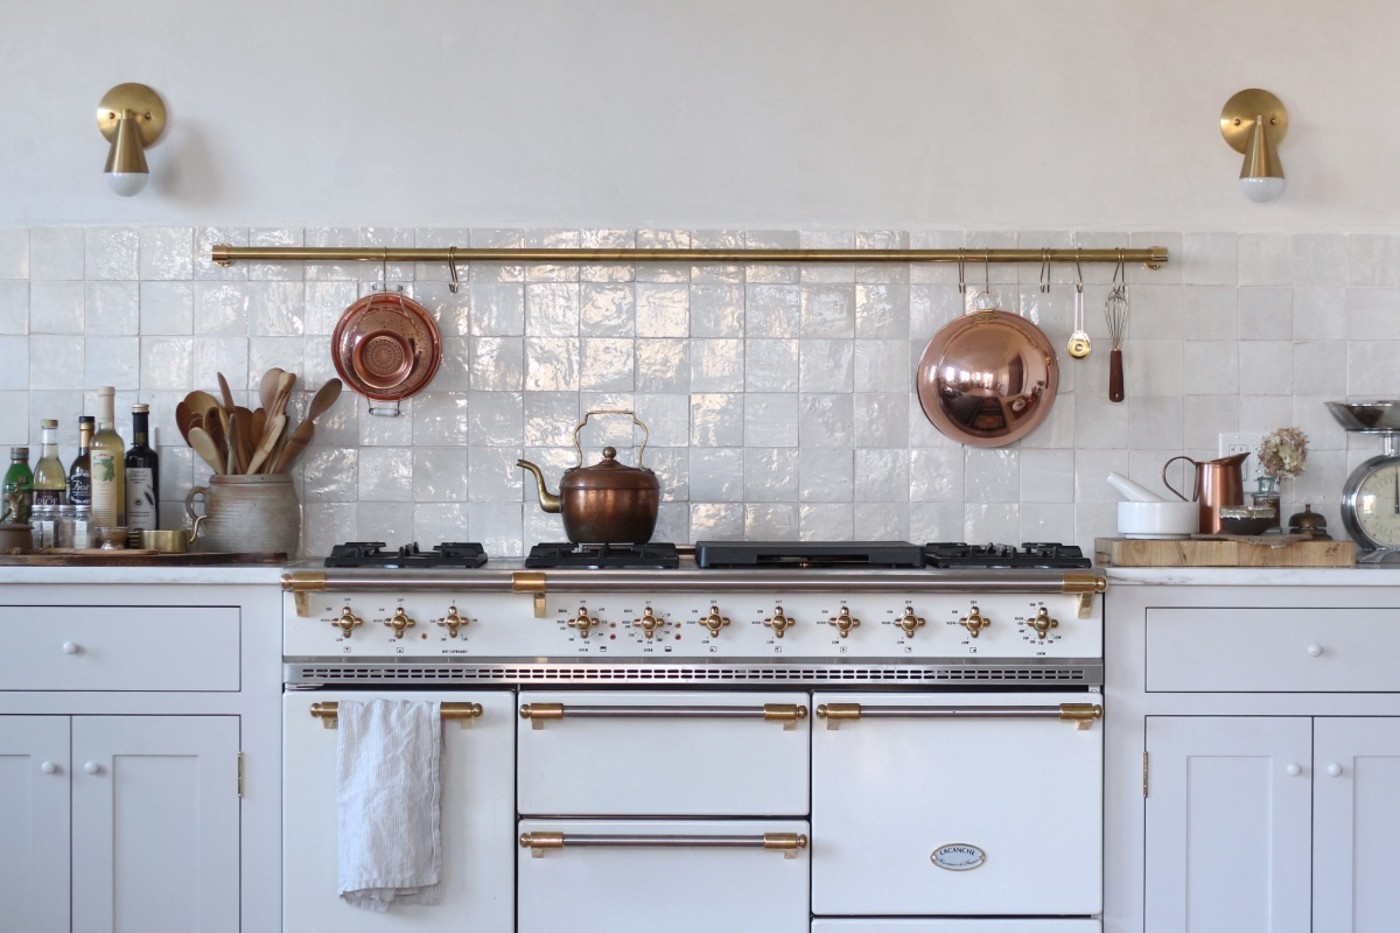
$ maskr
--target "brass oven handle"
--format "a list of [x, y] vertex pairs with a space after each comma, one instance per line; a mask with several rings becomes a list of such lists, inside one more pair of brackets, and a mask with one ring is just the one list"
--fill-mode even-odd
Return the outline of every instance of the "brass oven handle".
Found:
[[743, 835], [629, 834], [543, 832], [526, 832], [520, 836], [520, 846], [531, 850], [532, 857], [541, 858], [546, 850], [571, 847], [654, 848], [758, 848], [781, 851], [785, 858], [793, 858], [808, 845], [808, 838], [805, 834], [782, 832]]
[[[481, 704], [472, 702], [442, 702], [440, 706], [440, 717], [442, 721], [454, 720], [461, 721], [465, 726], [472, 720], [482, 716], [483, 708]], [[321, 719], [325, 728], [330, 729], [336, 728], [338, 723], [338, 702], [313, 702], [309, 711], [312, 717]]]
[[521, 704], [520, 717], [531, 721], [534, 729], [541, 729], [546, 721], [558, 721], [567, 718], [672, 718], [685, 719], [708, 718], [760, 718], [766, 721], [781, 722], [785, 730], [793, 729], [796, 723], [806, 719], [809, 711], [801, 704], [721, 705], [683, 706], [679, 705], [603, 705], [577, 704], [566, 706], [562, 703], [538, 702]]
[[817, 705], [816, 716], [826, 721], [828, 730], [838, 729], [841, 722], [872, 718], [1016, 719], [1055, 719], [1075, 723], [1078, 729], [1085, 730], [1104, 715], [1102, 705], [1087, 703], [1064, 703], [1056, 705], [1030, 706], [878, 706], [864, 707], [858, 703], [832, 703]]

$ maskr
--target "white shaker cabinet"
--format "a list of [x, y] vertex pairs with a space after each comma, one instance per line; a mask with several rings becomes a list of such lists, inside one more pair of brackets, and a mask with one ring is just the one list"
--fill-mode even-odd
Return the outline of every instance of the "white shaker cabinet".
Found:
[[144, 933], [236, 933], [279, 928], [280, 697], [278, 568], [198, 568], [0, 569], [0, 799], [0, 928], [46, 933], [140, 930]]
[[1163, 573], [1160, 586], [1149, 571], [1111, 572], [1107, 606], [1106, 703], [1106, 933], [1310, 933], [1392, 933], [1400, 908], [1395, 839], [1400, 835], [1400, 677], [1395, 674], [1395, 646], [1400, 643], [1400, 573], [1382, 570], [1277, 571], [1179, 570]]

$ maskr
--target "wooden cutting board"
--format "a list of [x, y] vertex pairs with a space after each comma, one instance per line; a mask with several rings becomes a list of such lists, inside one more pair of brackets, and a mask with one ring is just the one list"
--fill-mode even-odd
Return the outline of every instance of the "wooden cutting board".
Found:
[[142, 549], [87, 549], [49, 548], [37, 552], [0, 555], [0, 566], [58, 567], [73, 566], [82, 567], [105, 566], [190, 566], [276, 564], [284, 563], [288, 556], [284, 553], [239, 553], [193, 552], [174, 554]]
[[1184, 539], [1163, 540], [1151, 539], [1095, 538], [1095, 563], [1101, 566], [1134, 567], [1350, 567], [1355, 565], [1356, 547], [1350, 540], [1316, 540], [1299, 535], [1241, 536], [1201, 536]]

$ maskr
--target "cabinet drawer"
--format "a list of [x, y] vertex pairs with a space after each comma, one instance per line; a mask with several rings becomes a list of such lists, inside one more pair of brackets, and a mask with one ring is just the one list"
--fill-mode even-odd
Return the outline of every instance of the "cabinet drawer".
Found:
[[238, 691], [240, 684], [240, 614], [237, 607], [119, 606], [29, 606], [7, 605], [0, 608], [0, 683], [8, 690], [83, 691]]
[[691, 816], [803, 815], [808, 811], [810, 743], [809, 697], [804, 693], [522, 692], [518, 730], [518, 810], [527, 815]]
[[1331, 608], [1323, 609], [1281, 608], [1238, 609], [1193, 607], [1146, 609], [1146, 688], [1148, 692], [1393, 692], [1400, 688], [1395, 672], [1400, 663], [1400, 610]]
[[1094, 919], [1055, 919], [1051, 920], [987, 919], [978, 918], [974, 920], [922, 919], [861, 919], [813, 920], [811, 933], [1101, 933], [1101, 923]]

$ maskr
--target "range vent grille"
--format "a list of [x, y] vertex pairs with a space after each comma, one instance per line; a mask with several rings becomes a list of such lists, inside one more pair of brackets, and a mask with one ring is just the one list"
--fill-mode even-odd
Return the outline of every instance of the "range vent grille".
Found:
[[941, 667], [782, 665], [690, 665], [656, 666], [526, 664], [353, 664], [287, 663], [284, 673], [286, 682], [291, 687], [343, 684], [516, 684], [539, 683], [564, 684], [592, 683], [609, 684], [731, 684], [776, 683], [815, 686], [834, 684], [887, 684], [1009, 686], [1022, 684], [1096, 686], [1103, 684], [1102, 665], [956, 666]]

